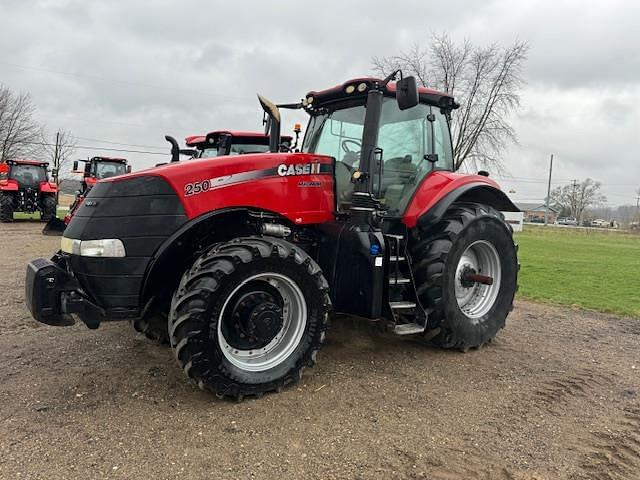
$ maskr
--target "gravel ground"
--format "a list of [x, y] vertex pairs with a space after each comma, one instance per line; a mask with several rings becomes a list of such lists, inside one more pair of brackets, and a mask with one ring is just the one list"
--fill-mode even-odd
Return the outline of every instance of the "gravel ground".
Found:
[[492, 345], [465, 354], [438, 350], [409, 340], [369, 332], [363, 325], [335, 322], [316, 368], [308, 370], [300, 383], [283, 392], [240, 403], [222, 402], [190, 385], [177, 366], [169, 348], [155, 346], [133, 332], [127, 323], [109, 323], [92, 332], [82, 325], [58, 329], [36, 323], [25, 309], [23, 287], [25, 262], [39, 256], [50, 256], [60, 239], [40, 236], [40, 223], [20, 222], [0, 226], [0, 249], [4, 264], [0, 282], [0, 445], [0, 479], [110, 478], [114, 479], [179, 478], [199, 479], [346, 478], [484, 479], [640, 479], [640, 320], [519, 301], [505, 328]]

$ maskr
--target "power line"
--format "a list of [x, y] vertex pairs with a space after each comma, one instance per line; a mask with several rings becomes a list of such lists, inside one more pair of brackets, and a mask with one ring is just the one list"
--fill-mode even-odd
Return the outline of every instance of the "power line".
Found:
[[[128, 153], [148, 154], [155, 155], [159, 155], [168, 156], [169, 152], [168, 151], [164, 153], [148, 151], [123, 149], [102, 147], [95, 146], [79, 145], [72, 146], [77, 149], [95, 150], [104, 151], [112, 151]], [[55, 147], [55, 144], [51, 143], [43, 142], [21, 142], [28, 145], [49, 146]]]
[[116, 142], [104, 140], [85, 137], [79, 136], [75, 136], [75, 138], [83, 140], [92, 141], [96, 142], [109, 144], [114, 145], [129, 146], [142, 148], [163, 149], [162, 147], [146, 145], [134, 144], [120, 142]]

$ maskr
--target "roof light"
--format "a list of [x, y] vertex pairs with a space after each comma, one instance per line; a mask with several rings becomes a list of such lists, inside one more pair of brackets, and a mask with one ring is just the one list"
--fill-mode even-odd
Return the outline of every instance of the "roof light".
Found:
[[357, 88], [358, 92], [364, 92], [367, 88], [367, 84], [363, 82], [364, 83], [360, 83]]
[[350, 94], [354, 92], [356, 88], [355, 85], [349, 85], [345, 88], [345, 92], [348, 94]]

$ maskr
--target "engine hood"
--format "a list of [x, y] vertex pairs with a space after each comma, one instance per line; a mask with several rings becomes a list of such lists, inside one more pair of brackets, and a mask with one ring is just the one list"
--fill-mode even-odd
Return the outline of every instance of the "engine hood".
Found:
[[253, 207], [271, 210], [288, 217], [296, 223], [310, 223], [320, 221], [317, 212], [333, 211], [333, 157], [303, 153], [263, 153], [188, 160], [184, 162], [176, 162], [100, 181], [98, 184], [124, 182], [143, 177], [154, 177], [163, 179], [180, 199], [187, 217], [191, 219], [212, 210], [233, 206]]

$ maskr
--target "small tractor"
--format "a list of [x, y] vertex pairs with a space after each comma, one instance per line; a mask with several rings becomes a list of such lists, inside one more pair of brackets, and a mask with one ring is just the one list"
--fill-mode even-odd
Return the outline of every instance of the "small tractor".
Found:
[[[34, 213], [40, 212], [42, 221], [47, 222], [56, 216], [57, 200], [56, 202], [57, 185], [49, 179], [47, 170], [49, 163], [35, 160], [8, 160], [7, 162], [0, 164], [0, 222], [12, 222], [14, 212]], [[57, 175], [57, 171], [53, 171], [52, 176]]]
[[[76, 193], [75, 197], [64, 220], [60, 220], [55, 216], [50, 219], [43, 229], [43, 234], [48, 235], [61, 235], [65, 230], [71, 219], [86, 197], [88, 193], [98, 180], [120, 175], [131, 172], [131, 167], [127, 164], [127, 160], [122, 158], [103, 157], [97, 156], [87, 160], [76, 160], [73, 164], [73, 173], [82, 173], [81, 188]], [[84, 164], [83, 169], [79, 170], [80, 163]]]
[[[418, 86], [412, 76], [393, 81], [395, 75], [385, 78], [358, 78], [328, 89], [309, 92], [300, 103], [278, 105], [258, 96], [269, 123], [269, 152], [169, 164], [97, 182], [62, 236], [60, 250], [52, 258], [31, 260], [26, 271], [26, 302], [35, 320], [51, 325], [72, 325], [77, 317], [91, 329], [106, 320], [137, 319], [161, 341], [168, 339], [180, 367], [194, 384], [219, 396], [237, 399], [277, 391], [301, 378], [304, 369], [314, 365], [334, 311], [388, 326], [392, 334], [417, 337], [443, 348], [466, 350], [494, 340], [511, 310], [517, 285], [518, 261], [511, 229], [499, 211], [519, 211], [488, 175], [455, 174], [449, 125], [450, 117], [458, 105], [450, 95]], [[284, 150], [280, 137], [281, 109], [301, 108], [310, 116], [300, 152]]]

